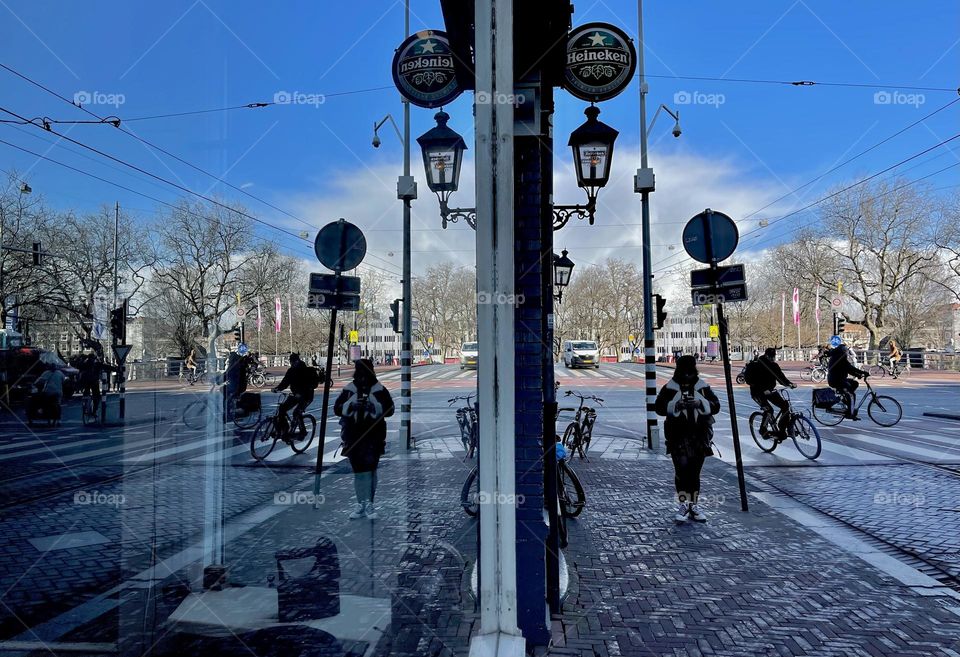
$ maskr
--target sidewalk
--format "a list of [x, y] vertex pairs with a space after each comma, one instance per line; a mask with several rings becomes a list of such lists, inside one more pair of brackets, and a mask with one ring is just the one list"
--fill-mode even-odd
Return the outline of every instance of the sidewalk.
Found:
[[[865, 553], [874, 562], [894, 566], [895, 578], [834, 543], [763, 502], [777, 499], [755, 489], [748, 514], [740, 512], [734, 469], [713, 458], [706, 465], [702, 492], [711, 518], [707, 525], [673, 524], [672, 464], [662, 456], [643, 455], [637, 460], [592, 459], [573, 463], [587, 490], [588, 504], [580, 520], [569, 522], [571, 587], [562, 615], [553, 619], [554, 643], [550, 655], [779, 655], [895, 656], [960, 655], [960, 601], [934, 582], [884, 555]], [[184, 569], [159, 584], [165, 595], [150, 609], [155, 633], [141, 639], [146, 647], [157, 642], [153, 655], [229, 654], [378, 655], [465, 655], [478, 620], [469, 586], [470, 567], [476, 559], [476, 523], [464, 515], [457, 503], [462, 482], [472, 464], [422, 453], [416, 458], [397, 456], [391, 444], [392, 457], [381, 466], [377, 521], [346, 519], [353, 506], [352, 476], [346, 462], [337, 463], [323, 481], [321, 509], [313, 509], [309, 476], [298, 489], [281, 491], [232, 534], [225, 551], [232, 587], [224, 592], [234, 599], [219, 611], [212, 600], [186, 599], [189, 589], [198, 590], [196, 566]], [[275, 629], [279, 634], [249, 631], [276, 611], [276, 550], [311, 546], [323, 535], [334, 541], [339, 551], [342, 624], [325, 622]], [[61, 640], [83, 642], [104, 636], [92, 625]], [[121, 629], [121, 641], [136, 641], [134, 630]], [[180, 606], [179, 623], [168, 620]]]

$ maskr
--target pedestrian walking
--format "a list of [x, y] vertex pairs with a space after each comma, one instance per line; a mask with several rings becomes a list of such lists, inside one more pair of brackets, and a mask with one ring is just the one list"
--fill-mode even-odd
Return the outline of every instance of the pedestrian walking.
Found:
[[656, 400], [656, 413], [665, 417], [664, 432], [667, 452], [673, 460], [675, 471], [675, 484], [678, 506], [675, 519], [679, 524], [690, 519], [704, 523], [707, 517], [698, 504], [700, 489], [700, 474], [706, 457], [713, 455], [712, 442], [714, 417], [720, 410], [720, 402], [716, 395], [706, 383], [699, 378], [695, 358], [689, 354], [678, 359], [673, 378], [661, 388]]
[[372, 361], [368, 359], [358, 359], [356, 363], [352, 382], [345, 387], [335, 402], [334, 411], [340, 418], [343, 453], [349, 460], [354, 474], [354, 481], [358, 507], [349, 517], [353, 519], [364, 517], [374, 520], [377, 516], [374, 507], [374, 501], [377, 483], [377, 470], [380, 458], [386, 447], [386, 418], [394, 414], [394, 405], [390, 394], [377, 379]]

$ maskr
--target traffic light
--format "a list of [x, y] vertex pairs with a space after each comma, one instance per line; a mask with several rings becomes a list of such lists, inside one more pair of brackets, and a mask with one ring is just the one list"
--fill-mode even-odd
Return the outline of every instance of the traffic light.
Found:
[[400, 310], [399, 308], [401, 300], [396, 298], [390, 305], [391, 312], [390, 321], [393, 330], [396, 334], [400, 332], [399, 324], [400, 316]]
[[40, 266], [42, 260], [41, 242], [33, 242], [32, 244], [33, 266]]
[[341, 342], [342, 343], [346, 338], [344, 325], [341, 321], [339, 324], [339, 342]]
[[839, 335], [843, 333], [845, 329], [846, 319], [841, 315], [838, 312], [835, 316], [835, 334]]
[[110, 319], [111, 333], [114, 344], [126, 344], [126, 324], [127, 306], [128, 302], [125, 300], [120, 306], [112, 310]]
[[663, 328], [667, 315], [665, 308], [666, 299], [656, 294], [651, 296], [655, 304], [656, 312], [654, 319], [654, 324], [653, 328], [656, 330]]
[[243, 330], [243, 326], [242, 322], [236, 325], [233, 331], [234, 341], [239, 344], [244, 342]]

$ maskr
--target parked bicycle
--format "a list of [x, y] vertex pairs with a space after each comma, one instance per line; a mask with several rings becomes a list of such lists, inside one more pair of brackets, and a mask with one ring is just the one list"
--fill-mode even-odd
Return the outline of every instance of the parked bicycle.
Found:
[[[585, 506], [586, 501], [584, 489], [578, 477], [568, 462], [568, 454], [558, 436], [557, 441], [557, 488], [560, 511], [563, 518], [575, 518], [581, 514]], [[479, 485], [479, 466], [472, 469], [463, 485], [461, 492], [461, 505], [466, 513], [472, 517], [477, 516], [482, 500]]]
[[294, 408], [291, 419], [287, 418], [286, 413], [281, 413], [280, 408], [289, 395], [282, 393], [279, 398], [276, 412], [272, 415], [264, 418], [260, 421], [253, 433], [250, 444], [250, 451], [253, 458], [258, 461], [265, 459], [272, 451], [277, 443], [281, 441], [290, 446], [293, 451], [298, 454], [304, 453], [311, 445], [316, 432], [316, 418], [311, 414], [299, 412], [298, 408]]
[[476, 404], [471, 401], [477, 394], [473, 393], [465, 396], [458, 396], [448, 400], [448, 405], [452, 406], [456, 402], [462, 400], [466, 402], [463, 407], [457, 408], [456, 413], [456, 418], [460, 431], [461, 439], [465, 452], [465, 460], [473, 458], [477, 450], [479, 434], [478, 418]]
[[[232, 421], [237, 428], [248, 429], [259, 423], [261, 416], [261, 410], [259, 393], [249, 393], [237, 398], [230, 399], [225, 401], [225, 421]], [[202, 429], [206, 426], [210, 403], [214, 400], [213, 394], [222, 394], [219, 387], [214, 385], [207, 394], [193, 401], [184, 408], [183, 415], [184, 424], [189, 428], [196, 430]]]
[[777, 390], [788, 404], [788, 408], [782, 412], [789, 414], [785, 424], [786, 434], [780, 432], [775, 410], [768, 399], [756, 399], [762, 410], [752, 413], [749, 419], [750, 430], [756, 444], [763, 452], [772, 453], [780, 443], [791, 437], [799, 453], [813, 461], [820, 455], [822, 447], [819, 432], [804, 412], [795, 410], [791, 402], [789, 389], [779, 387]]
[[[869, 377], [864, 377], [866, 392], [862, 394], [854, 410], [853, 417], [857, 417], [861, 408], [868, 399], [867, 414], [873, 422], [882, 427], [891, 427], [897, 424], [902, 417], [902, 408], [899, 402], [891, 396], [876, 393], [870, 384]], [[834, 426], [851, 416], [849, 405], [845, 396], [838, 393], [831, 388], [814, 390], [813, 414], [817, 421], [826, 426]]]
[[821, 383], [827, 379], [827, 367], [822, 362], [817, 362], [817, 363], [809, 365], [800, 372], [799, 376], [802, 381], [811, 381], [815, 383]]
[[578, 408], [568, 407], [558, 408], [558, 412], [575, 412], [574, 418], [567, 427], [561, 441], [564, 446], [570, 450], [572, 454], [579, 454], [581, 458], [585, 459], [592, 437], [592, 433], [596, 420], [597, 414], [595, 409], [584, 405], [585, 400], [591, 400], [602, 406], [604, 400], [594, 395], [583, 395], [578, 392], [567, 390], [565, 396], [576, 396], [580, 401]]

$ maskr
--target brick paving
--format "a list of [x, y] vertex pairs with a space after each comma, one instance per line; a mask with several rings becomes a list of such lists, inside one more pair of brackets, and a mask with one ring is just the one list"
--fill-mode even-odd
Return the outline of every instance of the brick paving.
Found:
[[[569, 522], [571, 589], [562, 614], [553, 618], [553, 655], [601, 656], [624, 655], [897, 655], [960, 655], [960, 602], [951, 598], [923, 596], [754, 499], [748, 514], [740, 513], [734, 470], [713, 458], [705, 468], [703, 492], [712, 519], [705, 525], [675, 526], [672, 520], [672, 465], [664, 459], [640, 456], [628, 459], [600, 458], [573, 463], [587, 490], [588, 506], [579, 520]], [[382, 623], [383, 636], [321, 651], [319, 638], [302, 634], [289, 654], [361, 654], [370, 646], [377, 655], [465, 655], [478, 618], [469, 587], [469, 569], [475, 558], [476, 523], [464, 515], [457, 504], [460, 487], [472, 463], [463, 463], [444, 446], [415, 460], [393, 456], [381, 465], [377, 522], [347, 520], [352, 504], [352, 476], [345, 461], [333, 466], [323, 486], [322, 508], [296, 503], [228, 543], [225, 556], [233, 586], [270, 586], [277, 549], [312, 545], [321, 535], [336, 541], [341, 561], [341, 593], [388, 600], [392, 623]], [[154, 645], [153, 655], [214, 654], [251, 654], [235, 638], [200, 641], [171, 631], [164, 622], [195, 580], [196, 568], [188, 568], [157, 584], [156, 599], [133, 624], [119, 623], [121, 640], [134, 641], [144, 624], [152, 628], [142, 645]], [[248, 479], [257, 469], [243, 468], [244, 478], [229, 479], [228, 504], [249, 507], [254, 499], [269, 506], [273, 491], [309, 491], [310, 478], [301, 471], [275, 481]], [[186, 528], [195, 526], [195, 517], [182, 516], [185, 499], [157, 500], [168, 532], [180, 519], [185, 528], [177, 536], [179, 546], [191, 542]], [[65, 637], [71, 641], [100, 640], [117, 633], [118, 617], [109, 615]], [[56, 586], [54, 580], [34, 580], [32, 572], [26, 579], [38, 590]], [[100, 558], [97, 551], [87, 556], [88, 565]], [[70, 576], [81, 577], [79, 562]], [[98, 530], [113, 539], [109, 526]], [[98, 528], [86, 519], [82, 529]], [[278, 639], [273, 650], [289, 645]]]

